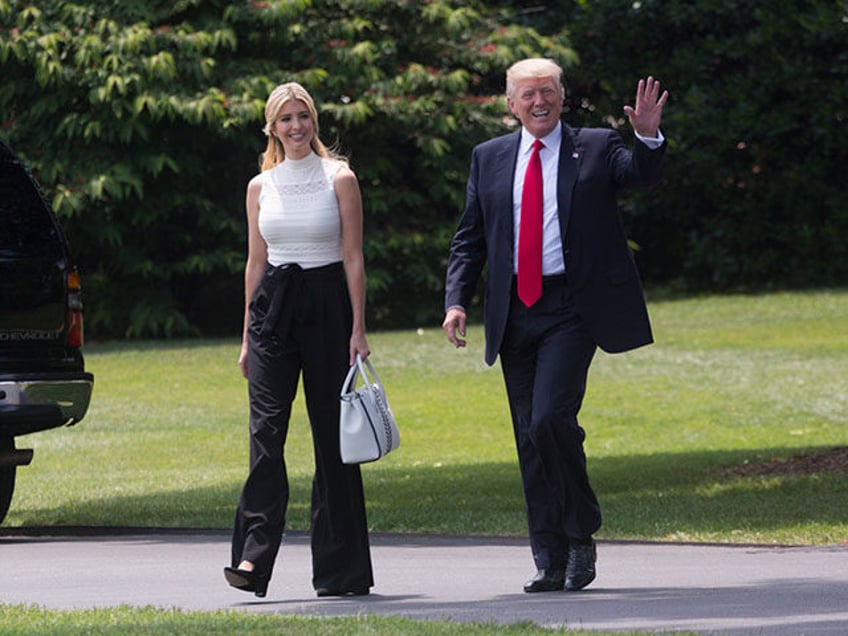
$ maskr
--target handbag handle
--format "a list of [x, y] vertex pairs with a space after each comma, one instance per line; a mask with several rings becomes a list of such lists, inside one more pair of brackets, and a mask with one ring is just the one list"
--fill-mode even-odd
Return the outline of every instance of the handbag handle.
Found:
[[342, 400], [346, 399], [346, 395], [352, 392], [356, 381], [357, 373], [361, 374], [363, 380], [367, 385], [369, 382], [369, 377], [366, 372], [366, 368], [372, 379], [371, 383], [382, 386], [376, 371], [368, 358], [364, 360], [357, 352], [355, 362], [350, 368], [341, 389], [340, 396]]

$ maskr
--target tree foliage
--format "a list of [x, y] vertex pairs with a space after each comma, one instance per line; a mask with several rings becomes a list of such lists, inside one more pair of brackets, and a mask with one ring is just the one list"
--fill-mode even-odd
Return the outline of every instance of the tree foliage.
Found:
[[360, 178], [365, 205], [369, 314], [373, 325], [394, 326], [436, 320], [441, 311], [442, 272], [447, 242], [461, 206], [470, 146], [503, 128], [502, 71], [517, 54], [546, 54], [568, 62], [575, 58], [562, 37], [545, 37], [528, 27], [513, 24], [509, 8], [485, 7], [483, 2], [340, 0], [293, 0], [227, 2], [218, 0], [59, 2], [32, 4], [24, 0], [0, 0], [0, 58], [4, 79], [0, 92], [2, 132], [30, 163], [51, 195], [85, 273], [90, 333], [131, 337], [172, 335], [225, 328], [237, 334], [242, 313], [241, 273], [245, 254], [243, 192], [266, 142], [262, 134], [264, 99], [276, 84], [294, 79], [306, 85], [320, 106], [322, 139], [338, 143]]
[[632, 102], [636, 78], [654, 74], [671, 93], [661, 127], [671, 141], [665, 182], [661, 188], [629, 199], [626, 213], [630, 235], [640, 246], [640, 270], [651, 285], [665, 284], [686, 291], [755, 290], [845, 284], [848, 279], [848, 196], [845, 189], [848, 137], [848, 5], [830, 0], [699, 0], [645, 0], [638, 2], [601, 0], [573, 2], [565, 9], [581, 64], [572, 71], [571, 93], [592, 109], [576, 109], [572, 116], [593, 125], [623, 125], [621, 105]]
[[322, 139], [347, 153], [363, 187], [370, 327], [403, 327], [439, 323], [446, 248], [463, 204], [471, 146], [512, 126], [502, 95], [504, 69], [520, 57], [540, 55], [557, 58], [567, 70], [567, 119], [571, 124], [628, 128], [620, 107], [632, 102], [636, 79], [653, 73], [671, 92], [662, 127], [669, 140], [668, 174], [663, 187], [624, 198], [624, 216], [647, 285], [694, 291], [842, 284], [848, 279], [848, 195], [843, 187], [848, 103], [848, 17], [844, 4], [825, 0], [676, 0], [535, 2], [454, 0], [91, 0], [62, 1], [0, 0], [0, 132], [36, 172], [61, 218], [84, 275], [89, 336], [139, 337], [239, 332], [242, 313], [242, 272], [245, 255], [244, 191], [266, 142], [261, 132], [265, 97], [277, 83], [297, 79], [311, 91], [320, 107]]

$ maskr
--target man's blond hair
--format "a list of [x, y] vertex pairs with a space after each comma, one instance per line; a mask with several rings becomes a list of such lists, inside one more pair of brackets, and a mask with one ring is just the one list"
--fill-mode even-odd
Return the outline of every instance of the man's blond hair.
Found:
[[524, 79], [533, 78], [552, 78], [560, 88], [561, 93], [565, 93], [562, 83], [562, 78], [563, 70], [556, 62], [548, 58], [528, 58], [514, 63], [506, 72], [506, 95], [511, 98], [514, 95], [517, 83]]

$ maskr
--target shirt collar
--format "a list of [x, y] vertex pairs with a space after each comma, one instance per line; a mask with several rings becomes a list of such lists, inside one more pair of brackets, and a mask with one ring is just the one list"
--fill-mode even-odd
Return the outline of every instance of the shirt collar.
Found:
[[[555, 128], [546, 136], [541, 139], [546, 149], [557, 149], [560, 147], [562, 138], [562, 122], [558, 122]], [[529, 153], [535, 138], [522, 126], [521, 132], [520, 149], [521, 154]]]

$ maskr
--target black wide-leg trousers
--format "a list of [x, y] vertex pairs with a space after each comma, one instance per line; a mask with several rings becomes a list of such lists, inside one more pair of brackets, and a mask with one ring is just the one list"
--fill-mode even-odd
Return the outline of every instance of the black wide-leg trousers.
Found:
[[292, 407], [302, 373], [305, 398], [313, 439], [315, 466], [312, 493], [311, 544], [314, 587], [341, 591], [372, 587], [373, 581], [364, 497], [359, 466], [341, 463], [339, 444], [339, 393], [348, 369], [352, 312], [343, 267], [338, 263], [305, 271], [296, 265], [268, 268], [249, 305], [248, 350], [248, 375], [250, 410], [250, 471], [242, 491], [235, 518], [232, 546], [232, 567], [246, 560], [253, 562], [256, 571], [271, 575], [283, 536], [289, 493], [284, 448]]
[[599, 504], [589, 482], [583, 444], [585, 433], [578, 423], [577, 417], [585, 393], [588, 370], [597, 346], [577, 314], [564, 276], [545, 278], [542, 297], [529, 309], [518, 299], [514, 284], [508, 321], [500, 356], [511, 413], [525, 498], [531, 547], [536, 567], [542, 569], [566, 567], [569, 543], [589, 540], [602, 524]]

